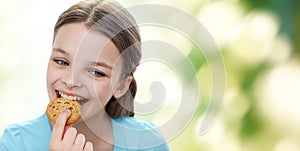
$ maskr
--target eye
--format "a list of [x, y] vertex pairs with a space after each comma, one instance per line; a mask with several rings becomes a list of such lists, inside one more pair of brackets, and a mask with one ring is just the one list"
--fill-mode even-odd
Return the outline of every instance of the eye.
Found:
[[69, 66], [69, 63], [63, 60], [59, 59], [54, 59], [55, 62], [60, 65], [65, 66]]
[[89, 73], [90, 73], [94, 76], [97, 77], [101, 77], [106, 76], [103, 72], [99, 71], [92, 69], [94, 70], [90, 70]]

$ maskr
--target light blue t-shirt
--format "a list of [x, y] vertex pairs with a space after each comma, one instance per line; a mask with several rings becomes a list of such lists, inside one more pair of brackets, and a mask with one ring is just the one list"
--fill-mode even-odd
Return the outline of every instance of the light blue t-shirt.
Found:
[[[153, 124], [144, 121], [140, 121], [132, 117], [120, 117], [112, 120], [112, 124], [114, 140], [114, 151], [168, 151], [169, 149], [164, 139]], [[49, 151], [49, 143], [51, 136], [52, 131], [46, 114], [44, 114], [36, 119], [17, 124], [9, 125], [5, 130], [0, 140], [0, 151]]]

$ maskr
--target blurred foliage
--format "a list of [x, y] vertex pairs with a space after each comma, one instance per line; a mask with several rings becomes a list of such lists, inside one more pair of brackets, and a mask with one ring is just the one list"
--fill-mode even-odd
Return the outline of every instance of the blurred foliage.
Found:
[[261, 9], [272, 12], [279, 18], [280, 22], [280, 29], [279, 34], [283, 34], [288, 36], [293, 43], [294, 45], [293, 53], [299, 58], [300, 56], [300, 47], [298, 46], [299, 36], [299, 23], [300, 13], [299, 9], [300, 7], [300, 1], [298, 0], [241, 0], [241, 2], [245, 4], [247, 7], [249, 12], [250, 11], [254, 9]]
[[[299, 151], [300, 148], [299, 143], [290, 145], [283, 147], [277, 144], [284, 134], [278, 132], [272, 125], [268, 125], [269, 119], [260, 109], [258, 103], [263, 100], [259, 98], [255, 87], [260, 77], [269, 72], [279, 64], [267, 59], [259, 63], [255, 62], [246, 63], [240, 58], [234, 57], [232, 50], [226, 45], [220, 45], [220, 47], [224, 56], [226, 68], [229, 77], [233, 75], [237, 77], [233, 85], [229, 81], [228, 91], [232, 88], [238, 89], [239, 94], [246, 98], [250, 107], [239, 120], [233, 122], [229, 119], [218, 119], [225, 121], [225, 127], [229, 127], [230, 133], [236, 133], [239, 144], [245, 147], [240, 147], [236, 146], [235, 150], [277, 150], [289, 150], [288, 148], [292, 146], [291, 148]], [[299, 45], [300, 37], [300, 25], [300, 1], [296, 0], [241, 0], [236, 2], [243, 6], [246, 13], [247, 14], [257, 10], [270, 12], [278, 18], [279, 22], [279, 29], [277, 36], [283, 35], [288, 38], [288, 39], [292, 45], [292, 52], [291, 57], [299, 58], [300, 44]], [[220, 147], [215, 149], [208, 147], [207, 149], [207, 145], [200, 142], [194, 142], [190, 135], [195, 132], [189, 132], [191, 128], [197, 129], [198, 128], [195, 124], [191, 124], [173, 143], [171, 141], [172, 146], [175, 145], [174, 150], [231, 150]], [[206, 63], [203, 57], [199, 54], [199, 50], [194, 47], [187, 56], [192, 62], [196, 70], [199, 71]], [[202, 94], [202, 102], [197, 113], [196, 117], [201, 117], [206, 109], [203, 106], [207, 107], [210, 94]], [[202, 5], [198, 5], [198, 9], [195, 9], [196, 3], [191, 10], [191, 14], [196, 14], [195, 10], [201, 11]], [[200, 77], [200, 85], [206, 82]], [[242, 64], [239, 66], [233, 66], [228, 62], [236, 64]], [[184, 140], [190, 140], [187, 145]], [[233, 110], [238, 110], [238, 108], [230, 108]], [[296, 140], [300, 139], [296, 134]], [[198, 147], [194, 148], [193, 143]], [[208, 1], [212, 3], [217, 1]], [[232, 125], [233, 129], [230, 128]]]
[[247, 7], [249, 12], [250, 11], [254, 9], [262, 9], [264, 10], [273, 12], [279, 19], [280, 21], [280, 32], [278, 32], [290, 36], [294, 35], [295, 28], [294, 27], [297, 9], [298, 7], [299, 9], [299, 4], [300, 4], [298, 0], [251, 0], [241, 0], [241, 2], [245, 4]]

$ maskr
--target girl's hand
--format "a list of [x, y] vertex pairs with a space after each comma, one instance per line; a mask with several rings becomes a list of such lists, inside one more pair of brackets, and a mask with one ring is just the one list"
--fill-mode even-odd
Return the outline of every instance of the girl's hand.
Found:
[[93, 146], [91, 142], [86, 142], [85, 140], [85, 136], [82, 134], [77, 134], [77, 130], [74, 128], [70, 126], [65, 126], [66, 122], [68, 118], [71, 114], [70, 110], [66, 110], [60, 114], [53, 127], [52, 134], [49, 147], [50, 151], [93, 151]]

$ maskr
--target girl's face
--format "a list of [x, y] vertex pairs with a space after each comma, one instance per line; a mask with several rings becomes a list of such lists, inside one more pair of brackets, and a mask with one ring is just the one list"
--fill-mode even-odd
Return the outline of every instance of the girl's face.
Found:
[[58, 31], [54, 40], [52, 53], [48, 64], [47, 79], [47, 87], [50, 100], [60, 97], [76, 100], [81, 104], [82, 114], [83, 118], [88, 118], [94, 115], [103, 109], [103, 108], [112, 96], [119, 98], [127, 91], [131, 80], [131, 76], [124, 80], [120, 80], [120, 76], [122, 68], [122, 58], [120, 57], [120, 53], [118, 49], [109, 38], [99, 32], [90, 30], [82, 23], [72, 23], [61, 26]]

